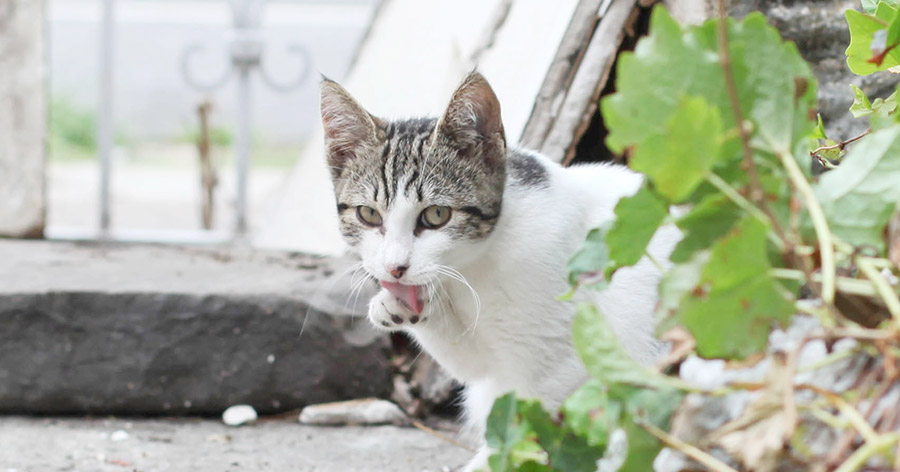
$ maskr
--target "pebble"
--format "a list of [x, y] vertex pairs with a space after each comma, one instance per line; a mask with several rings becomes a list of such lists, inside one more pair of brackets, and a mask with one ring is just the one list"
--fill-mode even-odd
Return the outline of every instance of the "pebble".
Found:
[[110, 436], [110, 440], [115, 442], [119, 442], [127, 440], [129, 438], [129, 434], [126, 431], [122, 430], [115, 430]]
[[223, 412], [222, 419], [225, 424], [231, 426], [238, 426], [249, 423], [254, 422], [258, 417], [256, 410], [251, 405], [235, 405], [230, 407]]

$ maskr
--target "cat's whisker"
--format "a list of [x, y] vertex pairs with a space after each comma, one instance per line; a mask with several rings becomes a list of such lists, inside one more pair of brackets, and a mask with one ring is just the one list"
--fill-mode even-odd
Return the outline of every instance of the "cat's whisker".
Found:
[[[351, 286], [352, 286], [355, 275], [362, 267], [362, 262], [361, 261], [351, 265], [343, 271], [337, 276], [332, 279], [330, 285], [323, 291], [318, 289], [317, 293], [327, 293], [332, 291], [337, 283], [347, 275], [347, 274], [352, 272], [351, 276]], [[301, 326], [298, 338], [302, 337], [308, 319], [313, 309], [314, 304], [310, 303], [307, 307]], [[345, 303], [345, 310], [347, 307]]]
[[464, 337], [474, 331], [480, 318], [481, 306], [481, 302], [480, 297], [477, 292], [463, 275], [455, 269], [449, 266], [439, 265], [437, 272], [459, 282], [467, 288], [472, 296], [475, 307], [475, 318], [472, 324], [467, 327], [460, 337]]

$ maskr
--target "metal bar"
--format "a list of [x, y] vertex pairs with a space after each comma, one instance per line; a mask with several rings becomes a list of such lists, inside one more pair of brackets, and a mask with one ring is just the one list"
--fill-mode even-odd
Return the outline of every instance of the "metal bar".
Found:
[[109, 236], [111, 223], [110, 210], [110, 192], [113, 140], [114, 136], [113, 127], [113, 67], [114, 45], [114, 0], [102, 0], [103, 13], [101, 27], [101, 60], [99, 100], [100, 106], [97, 133], [97, 139], [100, 167], [100, 193], [99, 197], [100, 215], [100, 237], [105, 238]]
[[238, 103], [235, 141], [237, 178], [236, 225], [236, 235], [239, 239], [245, 236], [247, 232], [247, 182], [251, 149], [250, 135], [251, 119], [251, 110], [250, 69], [242, 66], [239, 71], [237, 89], [237, 99]]

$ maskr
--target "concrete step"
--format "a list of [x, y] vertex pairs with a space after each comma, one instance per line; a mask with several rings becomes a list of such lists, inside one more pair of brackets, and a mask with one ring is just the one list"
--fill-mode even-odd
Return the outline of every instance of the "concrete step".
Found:
[[0, 240], [0, 412], [25, 413], [220, 414], [228, 405], [249, 403], [262, 413], [292, 410], [307, 404], [370, 396], [387, 397], [391, 386], [388, 338], [372, 329], [361, 315], [368, 294], [350, 298], [352, 260], [315, 257], [301, 254], [218, 248]]
[[[468, 459], [471, 453], [432, 434], [416, 429], [391, 426], [369, 427], [324, 427], [304, 426], [290, 420], [261, 420], [255, 424], [233, 428], [213, 420], [183, 419], [99, 419], [0, 417], [0, 470], [22, 472], [88, 471], [107, 472], [138, 471], [191, 471], [195, 472], [266, 471], [416, 472], [454, 470]], [[450, 437], [454, 432], [443, 432]]]

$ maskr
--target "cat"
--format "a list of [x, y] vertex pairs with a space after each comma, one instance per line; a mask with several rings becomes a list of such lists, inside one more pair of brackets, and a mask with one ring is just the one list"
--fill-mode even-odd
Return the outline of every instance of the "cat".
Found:
[[[622, 166], [607, 164], [579, 165], [565, 168], [536, 153], [507, 146], [498, 99], [483, 75], [473, 71], [461, 82], [440, 119], [428, 118], [388, 121], [370, 114], [337, 83], [324, 78], [321, 84], [321, 108], [327, 160], [333, 181], [341, 232], [351, 249], [360, 256], [365, 273], [383, 287], [369, 302], [368, 319], [379, 329], [405, 331], [464, 387], [464, 419], [474, 435], [482, 437], [493, 400], [509, 391], [543, 400], [546, 408], [555, 409], [588, 378], [573, 345], [571, 326], [577, 300], [593, 299], [608, 319], [628, 352], [640, 362], [651, 363], [662, 347], [652, 334], [656, 289], [662, 272], [646, 258], [635, 266], [617, 271], [603, 292], [580, 291], [572, 303], [556, 299], [568, 290], [566, 264], [591, 229], [613, 218], [618, 199], [636, 193], [644, 178]], [[679, 235], [670, 231], [659, 231], [648, 249], [657, 261], [665, 261]], [[484, 444], [465, 470], [476, 470], [486, 465], [490, 450]]]

